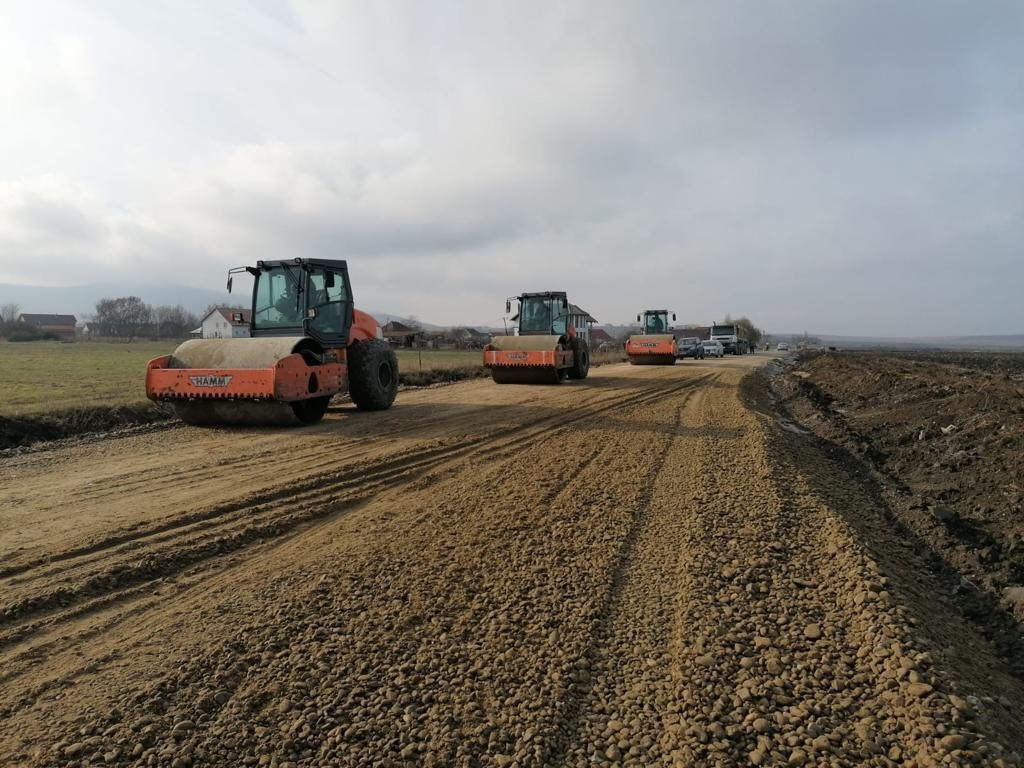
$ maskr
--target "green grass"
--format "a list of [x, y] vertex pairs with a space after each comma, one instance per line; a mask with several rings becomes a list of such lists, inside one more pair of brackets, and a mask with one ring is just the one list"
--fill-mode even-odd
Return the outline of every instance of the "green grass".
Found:
[[483, 352], [479, 350], [436, 350], [396, 349], [400, 372], [413, 372], [431, 370], [441, 370], [471, 366], [480, 366], [483, 362]]
[[[84, 342], [67, 343], [52, 342], [29, 342], [13, 343], [0, 341], [0, 416], [25, 416], [82, 407], [127, 405], [146, 401], [144, 388], [145, 366], [150, 359], [173, 351], [178, 343], [140, 341], [128, 343]], [[426, 370], [446, 369], [481, 365], [482, 353], [477, 350], [402, 350], [398, 351], [400, 371], [411, 373]]]
[[132, 404], [145, 401], [145, 370], [148, 360], [174, 350], [175, 342], [142, 342], [120, 343], [84, 342], [67, 343], [41, 342], [0, 342], [0, 414], [8, 416], [29, 415], [80, 407]]

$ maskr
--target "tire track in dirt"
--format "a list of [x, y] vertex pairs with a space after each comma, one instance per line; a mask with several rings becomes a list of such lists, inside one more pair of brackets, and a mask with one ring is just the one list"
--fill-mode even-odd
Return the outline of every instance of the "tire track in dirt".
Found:
[[[590, 443], [590, 430], [598, 428], [601, 421], [599, 410], [583, 407], [560, 415], [561, 425], [550, 426], [534, 434], [527, 432], [512, 441], [491, 441], [481, 447], [486, 456], [474, 451], [456, 463], [466, 469], [478, 465], [487, 469], [484, 475], [473, 480], [473, 485], [493, 486], [511, 473], [520, 474], [526, 469], [519, 466], [522, 458], [519, 454], [529, 455], [534, 445], [557, 445], [562, 439], [584, 447]], [[542, 494], [538, 497], [532, 497], [528, 507], [569, 504], [576, 508], [597, 491], [597, 498], [604, 497], [597, 484], [580, 498], [580, 474], [599, 476], [619, 461], [632, 461], [629, 451], [623, 451], [622, 440], [632, 438], [626, 432], [609, 432], [617, 438], [613, 441], [598, 441], [584, 451], [588, 458], [581, 463], [566, 463], [555, 473], [540, 472], [532, 486], [527, 479], [523, 490], [531, 489]], [[615, 408], [620, 414], [630, 409], [642, 408], [648, 400], [663, 398], [665, 394], [685, 390], [700, 382], [694, 379], [677, 379], [673, 377], [662, 381], [654, 381], [651, 389], [644, 391], [625, 391], [626, 397], [618, 397], [600, 407], [604, 410]], [[323, 538], [314, 527], [301, 532], [297, 542]], [[462, 477], [449, 481], [442, 478], [442, 486], [451, 482], [462, 484], [466, 475], [465, 470]], [[409, 495], [395, 491], [386, 497], [397, 499]], [[500, 504], [515, 503], [514, 495]], [[388, 508], [389, 502], [382, 502], [376, 506]], [[378, 532], [386, 541], [390, 538], [386, 533]], [[334, 527], [335, 519], [323, 523]], [[550, 448], [545, 448], [545, 456], [552, 455]], [[530, 472], [537, 472], [540, 467], [531, 467]]]
[[[57, 617], [50, 617], [40, 622], [23, 624], [6, 634], [0, 634], [0, 649], [7, 645], [24, 639], [33, 632], [57, 623], [73, 619], [136, 596], [143, 596], [150, 587], [150, 580], [143, 580], [139, 583], [126, 587], [124, 591], [102, 594], [96, 598], [66, 609]], [[489, 446], [482, 449], [485, 453], [514, 451], [517, 445], [530, 441], [534, 437], [530, 434], [519, 437], [515, 442], [497, 446]], [[544, 503], [549, 503], [566, 491], [563, 477], [556, 477], [557, 482], [552, 482], [549, 494], [540, 500]], [[4, 660], [8, 670], [0, 674], [0, 684], [17, 675], [11, 667], [18, 657], [10, 657]], [[52, 646], [38, 644], [20, 655], [36, 657], [44, 650], [50, 650]], [[366, 501], [373, 493], [366, 493], [346, 503], [346, 510], [357, 507]], [[394, 477], [387, 477], [379, 484], [382, 490], [395, 490]], [[594, 454], [573, 471], [582, 471], [601, 454]], [[424, 463], [427, 470], [437, 465], [436, 460]], [[336, 507], [324, 511], [329, 515], [336, 515], [339, 511]], [[417, 476], [408, 482], [419, 483], [423, 478]], [[454, 458], [449, 451], [444, 458]], [[163, 578], [168, 572], [158, 570]], [[565, 430], [568, 426], [560, 426], [557, 430]]]
[[[179, 573], [185, 569], [285, 534], [352, 509], [377, 493], [395, 488], [398, 483], [411, 482], [441, 465], [460, 462], [471, 453], [482, 459], [494, 453], [511, 452], [556, 428], [563, 428], [609, 411], [642, 404], [679, 389], [700, 385], [706, 376], [678, 382], [658, 383], [649, 390], [629, 393], [609, 403], [560, 414], [451, 445], [417, 451], [369, 471], [348, 471], [283, 487], [234, 504], [222, 505], [155, 528], [115, 537], [81, 551], [45, 560], [38, 573], [21, 573], [6, 586], [20, 586], [27, 595], [5, 606], [0, 623], [0, 648], [19, 642], [36, 632], [115, 601], [125, 590]], [[40, 582], [46, 590], [60, 574], [66, 581], [76, 577], [74, 585], [39, 594], [30, 592], [33, 585]], [[95, 554], [83, 562], [75, 559]]]
[[[87, 546], [117, 527], [146, 527], [177, 516], [194, 505], [187, 491], [226, 503], [237, 497], [236, 487], [259, 491], [336, 469], [339, 462], [386, 460], [397, 449], [419, 448], [425, 438], [439, 445], [454, 443], [489, 423], [515, 425], [537, 408], [576, 407], [576, 386], [555, 388], [542, 394], [520, 390], [493, 402], [491, 383], [413, 393], [388, 413], [349, 415], [287, 437], [264, 430], [204, 430], [191, 428], [176, 430], [172, 444], [162, 445], [168, 435], [134, 437], [97, 446], [92, 452], [88, 446], [53, 451], [43, 462], [39, 457], [16, 457], [0, 463], [0, 505], [9, 504], [10, 517], [0, 517], [0, 565], [8, 575], [52, 554], [55, 543], [77, 536], [79, 546]], [[587, 401], [621, 397], [623, 383], [606, 376], [586, 385]], [[117, 503], [144, 493], [144, 503], [133, 509]], [[473, 393], [464, 404], [455, 391]], [[626, 382], [633, 391], [647, 384]]]
[[[778, 440], [798, 440], [766, 420], [730, 407], [713, 391], [708, 393], [710, 423], [722, 426], [742, 420], [751, 434], [729, 456], [729, 467], [742, 470], [743, 482], [726, 484], [715, 478], [697, 496], [695, 514], [684, 524], [671, 655], [671, 683], [653, 687], [646, 699], [649, 710], [634, 703], [630, 712], [656, 711], [663, 718], [649, 748], [681, 765], [743, 764], [914, 765], [1003, 764], [1002, 747], [991, 737], [1009, 736], [1005, 728], [994, 724], [979, 729], [967, 691], [958, 696], [948, 670], [941, 670], [915, 636], [921, 621], [912, 604], [898, 598], [892, 583], [828, 501], [812, 490], [805, 477], [826, 475], [819, 459], [793, 464], [778, 449]], [[603, 733], [623, 755], [623, 765], [644, 765], [650, 754], [633, 755], [635, 731], [625, 725], [616, 733]], [[704, 441], [702, 462], [713, 462], [724, 453], [710, 433]], [[858, 497], [858, 485], [848, 479], [833, 486], [838, 497]], [[850, 511], [857, 516], [871, 515], [870, 508], [854, 501]]]
[[[638, 372], [600, 412], [592, 400], [517, 435], [489, 440], [367, 499], [363, 505], [230, 555], [220, 574], [195, 573], [196, 589], [125, 603], [134, 619], [47, 654], [47, 664], [0, 688], [0, 711], [11, 724], [0, 745], [30, 765], [300, 765], [498, 768], [546, 766], [879, 765], [1016, 765], [1017, 732], [980, 693], [1002, 691], [1013, 704], [1018, 694], [987, 678], [960, 680], [941, 649], [921, 646], [924, 624], [958, 621], [936, 598], [930, 614], [904, 589], [902, 571], [917, 567], [896, 549], [891, 561], [874, 552], [886, 544], [849, 521], [874, 514], [854, 479], [835, 474], [820, 457], [792, 455], [778, 440], [799, 440], [745, 409], [735, 390], [742, 367], [711, 365], [695, 371]], [[79, 622], [80, 638], [98, 630], [105, 613]], [[983, 646], [976, 647], [979, 669], [992, 661]], [[967, 643], [952, 629], [941, 634], [943, 642]]]
[[[206, 510], [185, 514], [152, 526], [137, 528], [125, 533], [109, 537], [82, 547], [43, 557], [0, 570], [0, 578], [14, 577], [34, 568], [94, 553], [126, 543], [201, 523], [235, 512], [257, 510], [260, 505], [283, 500], [297, 502], [316, 497], [318, 493], [380, 476], [387, 480], [394, 469], [415, 468], [415, 464], [423, 460], [454, 458], [466, 450], [477, 448], [508, 436], [522, 433], [523, 429], [543, 429], [562, 422], [567, 423], [609, 410], [645, 401], [659, 394], [639, 393], [588, 409], [575, 409], [574, 414], [545, 417], [477, 437], [452, 443], [412, 450], [391, 459], [377, 460], [353, 467], [349, 466], [341, 473], [333, 472], [272, 488], [250, 495], [241, 500], [218, 505]], [[52, 579], [59, 571], [51, 571], [41, 574]], [[698, 379], [684, 386], [693, 386], [704, 379]], [[337, 466], [336, 459], [333, 463], [325, 462], [323, 466]], [[161, 476], [160, 482], [165, 483], [168, 478]], [[315, 455], [322, 455], [321, 449]]]
[[620, 613], [622, 600], [635, 563], [639, 541], [650, 520], [652, 497], [670, 451], [677, 440], [683, 411], [694, 393], [688, 393], [681, 403], [674, 405], [675, 415], [672, 422], [676, 428], [663, 444], [655, 443], [656, 457], [647, 476], [629, 527], [613, 562], [608, 587], [600, 606], [590, 638], [572, 673], [575, 685], [568, 699], [560, 703], [560, 726], [553, 732], [545, 754], [541, 760], [541, 765], [561, 765], [568, 764], [572, 749], [584, 726], [585, 711], [598, 683], [597, 677], [608, 662], [611, 640]]

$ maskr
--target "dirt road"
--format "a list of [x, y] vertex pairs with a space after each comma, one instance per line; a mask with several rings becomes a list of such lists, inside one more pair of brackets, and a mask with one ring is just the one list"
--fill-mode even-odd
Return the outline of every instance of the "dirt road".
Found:
[[293, 431], [169, 429], [0, 460], [0, 723], [0, 765], [361, 766], [1017, 765], [1024, 742], [1022, 686], [937, 588], [917, 543], [892, 537], [884, 501], [856, 466], [837, 464], [810, 439], [780, 425], [753, 370], [759, 358], [741, 358], [665, 367], [602, 366], [585, 382], [558, 387], [499, 387], [486, 380], [403, 393], [393, 410], [379, 415], [337, 409], [318, 427]]

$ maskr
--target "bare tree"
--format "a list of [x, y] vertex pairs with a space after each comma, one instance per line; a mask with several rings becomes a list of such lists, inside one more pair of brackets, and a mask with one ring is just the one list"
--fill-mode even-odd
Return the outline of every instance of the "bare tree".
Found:
[[0, 322], [7, 323], [15, 323], [21, 313], [21, 306], [15, 303], [7, 303], [0, 306]]
[[136, 296], [101, 299], [96, 305], [95, 322], [99, 329], [101, 335], [122, 338], [131, 341], [151, 322], [152, 308]]
[[153, 332], [157, 338], [178, 338], [183, 337], [199, 323], [195, 315], [180, 305], [172, 306], [162, 305], [153, 308], [152, 313]]
[[763, 335], [762, 330], [745, 317], [741, 317], [733, 321], [736, 325], [745, 329], [748, 341], [753, 345], [757, 345], [760, 341]]

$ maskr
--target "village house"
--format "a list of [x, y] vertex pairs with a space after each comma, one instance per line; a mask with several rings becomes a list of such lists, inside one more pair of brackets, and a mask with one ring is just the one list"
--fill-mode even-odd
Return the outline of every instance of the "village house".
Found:
[[75, 338], [77, 321], [75, 315], [57, 314], [32, 314], [24, 313], [19, 315], [18, 321], [31, 326], [42, 333], [52, 334], [63, 340], [71, 340]]
[[590, 313], [575, 304], [569, 303], [569, 321], [576, 329], [578, 334], [584, 338], [590, 344], [591, 327], [598, 322]]
[[410, 347], [419, 346], [418, 341], [422, 335], [421, 331], [398, 321], [392, 320], [385, 324], [381, 330], [384, 337], [392, 346], [409, 348]]
[[617, 344], [616, 340], [603, 328], [595, 327], [590, 329], [588, 342], [591, 347], [597, 349], [604, 347], [606, 348]]
[[470, 349], [481, 348], [490, 341], [490, 334], [470, 327], [454, 327], [443, 333], [443, 342], [449, 346], [462, 349]]
[[[220, 338], [238, 338], [250, 336], [250, 330], [251, 310], [225, 307], [215, 307], [202, 319], [198, 335], [203, 339]], [[191, 335], [196, 335], [195, 330]]]

